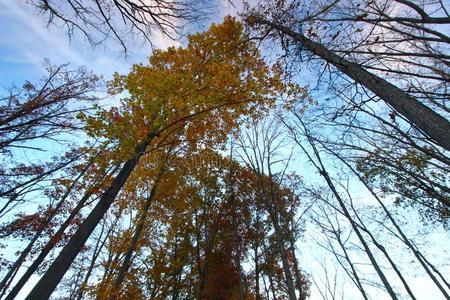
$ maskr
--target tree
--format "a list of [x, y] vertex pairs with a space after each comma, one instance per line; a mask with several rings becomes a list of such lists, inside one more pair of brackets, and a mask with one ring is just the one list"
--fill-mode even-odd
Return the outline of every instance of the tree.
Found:
[[12, 149], [20, 148], [37, 150], [41, 150], [28, 144], [39, 139], [61, 139], [61, 135], [81, 129], [76, 117], [78, 113], [90, 108], [97, 99], [94, 95], [101, 83], [100, 78], [83, 68], [72, 70], [68, 69], [67, 65], [53, 66], [47, 63], [46, 68], [47, 75], [38, 83], [25, 82], [21, 88], [11, 87], [8, 94], [0, 98], [0, 154], [9, 155]]
[[[242, 153], [241, 157], [256, 178], [256, 193], [261, 202], [261, 206], [268, 214], [274, 230], [274, 242], [277, 255], [281, 258], [284, 276], [287, 288], [287, 294], [291, 300], [297, 299], [295, 289], [297, 288], [301, 299], [307, 298], [308, 290], [307, 282], [302, 280], [302, 277], [295, 254], [295, 249], [294, 244], [298, 237], [298, 230], [293, 221], [300, 200], [291, 190], [299, 191], [301, 184], [295, 174], [285, 174], [287, 166], [281, 166], [282, 170], [277, 172], [275, 170], [279, 161], [276, 157], [276, 153], [280, 151], [286, 146], [284, 137], [275, 119], [269, 120], [261, 120], [261, 123], [255, 122], [248, 131], [241, 136], [239, 140], [239, 148]], [[289, 184], [294, 186], [290, 189], [285, 187]], [[294, 278], [296, 278], [297, 284], [294, 284]], [[293, 257], [293, 262], [288, 258]], [[304, 98], [307, 96], [305, 91]]]
[[126, 160], [119, 172], [93, 209], [28, 296], [28, 299], [42, 299], [50, 295], [96, 226], [103, 217], [141, 158], [149, 146], [175, 127], [184, 128], [188, 140], [196, 136], [212, 137], [216, 140], [222, 139], [230, 129], [238, 124], [240, 115], [257, 113], [257, 104], [269, 105], [272, 98], [286, 89], [275, 69], [273, 75], [269, 68], [258, 55], [254, 45], [243, 35], [241, 25], [231, 18], [227, 18], [222, 25], [214, 25], [205, 33], [191, 36], [188, 48], [170, 48], [166, 51], [157, 51], [150, 59], [151, 66], [145, 67], [137, 64], [128, 76], [117, 76], [112, 86], [116, 91], [127, 90], [130, 96], [123, 101], [124, 106], [121, 110], [114, 108], [109, 111], [98, 111], [98, 117], [87, 117], [87, 130], [91, 136], [105, 136], [115, 143], [116, 154]]
[[446, 227], [450, 216], [450, 190], [445, 183], [446, 173], [444, 168], [434, 164], [431, 157], [416, 150], [410, 149], [402, 149], [398, 147], [394, 149], [388, 147], [375, 150], [358, 160], [356, 167], [368, 184], [374, 187], [379, 186], [382, 195], [397, 195], [396, 204], [411, 205], [417, 208], [421, 213], [424, 220], [439, 221]]
[[[332, 22], [345, 22], [350, 23], [350, 30], [354, 30], [355, 23], [364, 22], [372, 26], [369, 30], [368, 36], [372, 37], [371, 33], [377, 28], [386, 28], [390, 32], [395, 32], [408, 37], [409, 41], [417, 42], [428, 41], [445, 42], [449, 40], [445, 34], [432, 30], [425, 26], [418, 25], [418, 23], [449, 22], [448, 17], [440, 18], [430, 17], [427, 13], [408, 1], [398, 1], [421, 13], [421, 18], [413, 18], [399, 19], [395, 16], [387, 15], [390, 11], [388, 6], [390, 2], [384, 8], [381, 1], [368, 1], [365, 5], [357, 4], [351, 7], [340, 7], [336, 5], [341, 1], [335, 1], [320, 7], [319, 11], [301, 17], [297, 15], [299, 5], [296, 1], [286, 4], [282, 1], [273, 5], [278, 6], [279, 10], [262, 7], [261, 12], [249, 11], [247, 22], [251, 25], [261, 25], [280, 32], [283, 39], [288, 37], [300, 46], [300, 51], [305, 50], [321, 59], [369, 90], [375, 95], [384, 101], [399, 114], [443, 148], [450, 151], [450, 122], [439, 113], [440, 108], [436, 109], [427, 106], [414, 95], [418, 92], [403, 89], [389, 82], [376, 73], [368, 71], [368, 67], [364, 61], [366, 52], [375, 57], [372, 49], [361, 52], [356, 45], [372, 41], [365, 35], [362, 41], [339, 41], [350, 45], [350, 49], [345, 52], [333, 46], [332, 42], [342, 31], [336, 27], [341, 26], [346, 27], [341, 23], [332, 27], [336, 34], [330, 34], [331, 38], [327, 37], [320, 37], [312, 26], [306, 31], [306, 24], [313, 24], [317, 19], [318, 25], [322, 25], [322, 20]], [[431, 70], [440, 74], [438, 78], [434, 78], [442, 84], [448, 74], [448, 66], [444, 66], [447, 58], [443, 58], [437, 54], [426, 54], [439, 62], [439, 70], [433, 69]], [[396, 22], [415, 31], [411, 32], [405, 32], [392, 24]], [[356, 54], [356, 58], [351, 57], [348, 59], [338, 53]], [[351, 16], [344, 17], [339, 16], [340, 8]], [[272, 19], [263, 16], [271, 13], [269, 11], [278, 11], [272, 15]], [[402, 54], [407, 57], [421, 56], [418, 54]], [[384, 55], [397, 56], [392, 50]], [[327, 20], [328, 15], [338, 14], [338, 16]], [[385, 42], [387, 35], [382, 35], [381, 44]], [[375, 42], [379, 42], [381, 36], [374, 36]], [[436, 92], [430, 88], [428, 96]], [[288, 18], [278, 12], [288, 13]], [[426, 65], [419, 65], [419, 67], [432, 68]], [[424, 33], [425, 37], [421, 38], [420, 33]], [[437, 38], [429, 37], [427, 35], [437, 36]], [[357, 28], [356, 32], [364, 30]], [[378, 70], [385, 71], [385, 67]], [[413, 64], [412, 60], [407, 63]], [[415, 73], [418, 78], [420, 74]], [[430, 49], [430, 46], [424, 48]]]
[[[49, 197], [54, 197], [58, 202], [45, 208], [44, 213], [39, 212], [30, 216], [21, 214], [12, 223], [5, 227], [8, 234], [19, 235], [28, 235], [32, 236], [29, 243], [20, 255], [0, 284], [4, 293], [21, 265], [23, 264], [26, 258], [32, 251], [34, 244], [40, 239], [47, 236], [48, 240], [41, 248], [39, 254], [14, 286], [5, 299], [14, 299], [20, 290], [37, 270], [48, 255], [59, 244], [63, 244], [72, 234], [66, 230], [70, 228], [73, 234], [73, 228], [81, 223], [82, 217], [79, 212], [86, 207], [89, 199], [102, 191], [102, 185], [107, 184], [109, 178], [117, 171], [118, 167], [114, 164], [110, 169], [105, 169], [101, 162], [101, 151], [91, 158], [89, 162], [76, 165], [70, 171], [78, 176], [72, 180], [64, 179], [54, 179], [54, 185], [58, 187], [53, 193], [49, 193]], [[74, 194], [78, 191], [82, 191], [86, 190], [79, 200]], [[67, 213], [67, 218], [63, 221], [56, 222], [56, 219], [63, 219]], [[85, 149], [87, 156], [92, 149]], [[65, 191], [61, 190], [63, 186], [66, 186]]]
[[[391, 254], [386, 248], [386, 244], [380, 241], [378, 235], [371, 230], [367, 220], [362, 217], [361, 208], [355, 207], [355, 201], [348, 187], [340, 183], [338, 179], [332, 177], [332, 174], [327, 167], [327, 161], [321, 150], [325, 149], [340, 160], [343, 164], [356, 174], [359, 179], [364, 182], [365, 187], [370, 189], [365, 178], [357, 173], [357, 169], [344, 159], [342, 154], [336, 151], [333, 147], [333, 142], [329, 143], [317, 137], [317, 139], [303, 121], [303, 116], [294, 112], [294, 119], [289, 123], [285, 123], [289, 129], [294, 140], [304, 152], [308, 159], [318, 171], [320, 175], [326, 182], [338, 204], [333, 204], [332, 201], [325, 199], [325, 202], [347, 219], [351, 226], [352, 230], [356, 235], [364, 250], [390, 296], [394, 299], [398, 297], [391, 282], [381, 267], [381, 259], [388, 262], [393, 272], [397, 276], [410, 298], [416, 298], [413, 290], [400, 268], [400, 263], [395, 261]], [[437, 279], [442, 274], [435, 268], [435, 274], [433, 274], [417, 252], [417, 249], [405, 235], [385, 205], [381, 201], [376, 192], [371, 190], [372, 195], [380, 205], [402, 240], [409, 248], [435, 285], [444, 296], [448, 298], [448, 293], [445, 287], [445, 279], [443, 284]], [[345, 258], [350, 266], [353, 280], [363, 294], [361, 282], [355, 274], [357, 273], [349, 256], [340, 236], [342, 232], [333, 227], [329, 217], [327, 221], [330, 225], [319, 225], [327, 230], [338, 243], [339, 247], [343, 249]], [[310, 145], [311, 152], [309, 152], [303, 143]], [[338, 189], [339, 184], [341, 187], [342, 193]], [[332, 248], [331, 251], [335, 254], [336, 250]], [[317, 197], [324, 199], [319, 193]], [[392, 229], [386, 228], [391, 233]], [[377, 252], [374, 251], [371, 246], [375, 248]]]
[[37, 146], [38, 142], [44, 142], [55, 141], [61, 143], [67, 143], [71, 136], [82, 129], [79, 121], [76, 117], [78, 113], [91, 109], [98, 99], [94, 94], [101, 85], [101, 78], [89, 72], [84, 68], [70, 70], [67, 65], [53, 66], [46, 63], [46, 76], [36, 83], [25, 82], [21, 88], [13, 86], [9, 89], [8, 94], [0, 98], [0, 156], [2, 163], [0, 170], [0, 179], [2, 183], [0, 190], [0, 199], [7, 201], [0, 207], [0, 217], [25, 200], [24, 196], [30, 192], [40, 190], [40, 184], [58, 172], [73, 164], [78, 159], [82, 159], [77, 150], [65, 152], [66, 154], [47, 162], [35, 160], [29, 163], [20, 162], [16, 159], [18, 150], [28, 153], [35, 151], [44, 153], [48, 149]]
[[[279, 284], [273, 286], [274, 292], [283, 295], [285, 287], [282, 277], [278, 273], [279, 256], [274, 236], [268, 233], [266, 238], [261, 232], [254, 233], [253, 214], [257, 203], [262, 204], [257, 192], [257, 179], [253, 172], [230, 158], [208, 149], [202, 149], [195, 152], [184, 149], [173, 156], [159, 180], [155, 192], [153, 183], [146, 185], [148, 180], [152, 181], [152, 174], [158, 171], [158, 167], [148, 165], [135, 172], [128, 182], [118, 201], [125, 201], [131, 210], [137, 210], [131, 226], [118, 231], [111, 239], [111, 245], [105, 258], [108, 271], [101, 281], [92, 283], [87, 289], [88, 293], [98, 298], [137, 299], [178, 299], [182, 298], [207, 299], [252, 299], [256, 296], [254, 290], [247, 286], [255, 279], [252, 271], [247, 269], [257, 268], [247, 259], [255, 241], [263, 239], [265, 245], [261, 247], [270, 259], [270, 263], [265, 264], [260, 273], [275, 277]], [[133, 256], [119, 290], [116, 283], [130, 249], [130, 245], [135, 245]], [[279, 189], [286, 199], [282, 202], [289, 206], [292, 192], [287, 186]], [[143, 229], [136, 243], [132, 242], [137, 228]], [[146, 211], [147, 199], [148, 193], [152, 196], [151, 209]], [[140, 216], [146, 212], [147, 216], [143, 224]], [[240, 266], [247, 261], [245, 270]], [[73, 273], [80, 273], [76, 267]], [[263, 218], [269, 219], [266, 212]], [[269, 220], [265, 223], [270, 226]], [[305, 284], [304, 291], [308, 290]], [[297, 201], [292, 206], [298, 205]]]

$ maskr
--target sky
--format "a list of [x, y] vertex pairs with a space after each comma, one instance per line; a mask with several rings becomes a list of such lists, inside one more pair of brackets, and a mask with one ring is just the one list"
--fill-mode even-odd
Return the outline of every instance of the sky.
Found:
[[[103, 75], [108, 80], [115, 70], [120, 73], [126, 73], [133, 63], [146, 63], [148, 57], [151, 53], [151, 48], [147, 45], [142, 45], [133, 49], [129, 56], [124, 57], [115, 45], [100, 46], [94, 49], [77, 36], [70, 40], [64, 31], [59, 28], [48, 27], [44, 20], [35, 14], [34, 9], [23, 1], [5, 0], [0, 0], [0, 90], [2, 94], [11, 84], [21, 85], [25, 80], [36, 81], [43, 75], [43, 61], [49, 58], [51, 63], [56, 65], [70, 63], [70, 67], [75, 68], [83, 65], [97, 74]], [[319, 249], [311, 252], [302, 252], [306, 270], [316, 270], [317, 274], [323, 271], [320, 262], [328, 266], [336, 266], [334, 262]], [[210, 20], [218, 22], [227, 14], [236, 15], [236, 9], [230, 6], [226, 0], [220, 0], [219, 7]], [[417, 292], [426, 298], [427, 296], [426, 282], [420, 278], [413, 278]], [[161, 48], [180, 44], [157, 35], [154, 38], [154, 43]], [[344, 299], [356, 299], [358, 295], [354, 289], [348, 288]], [[24, 297], [33, 286], [32, 281], [23, 290], [19, 297]], [[314, 231], [310, 231], [308, 238], [313, 239]], [[311, 299], [320, 299], [319, 295], [315, 294]], [[317, 275], [317, 280], [324, 280], [323, 276]], [[208, 22], [198, 28], [207, 28]], [[331, 267], [328, 272], [333, 272]]]
[[[3, 88], [14, 82], [18, 84], [26, 80], [31, 80], [39, 78], [43, 71], [42, 64], [45, 59], [49, 59], [51, 63], [56, 65], [68, 63], [74, 68], [83, 65], [94, 72], [108, 78], [114, 71], [126, 72], [133, 63], [145, 62], [151, 51], [149, 47], [143, 47], [135, 50], [133, 54], [126, 58], [116, 49], [101, 47], [93, 48], [83, 42], [78, 34], [71, 41], [61, 28], [47, 27], [44, 19], [37, 15], [32, 7], [21, 1], [0, 0], [0, 83]], [[165, 47], [173, 44], [173, 42], [158, 37], [157, 44]]]

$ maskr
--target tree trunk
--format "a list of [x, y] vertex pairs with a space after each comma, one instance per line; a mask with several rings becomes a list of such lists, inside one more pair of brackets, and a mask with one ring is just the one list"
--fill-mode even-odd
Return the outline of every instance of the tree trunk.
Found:
[[296, 285], [299, 292], [299, 300], [306, 300], [306, 288], [307, 287], [303, 286], [302, 274], [301, 274], [299, 265], [295, 252], [295, 242], [292, 236], [289, 239], [289, 245], [290, 243], [289, 250], [293, 257], [293, 263], [294, 271], [296, 279]]
[[[27, 269], [18, 282], [16, 283], [14, 287], [7, 296], [4, 300], [10, 300], [14, 299], [32, 275], [36, 272], [40, 265], [55, 246], [55, 237], [62, 236], [64, 232], [71, 223], [72, 221], [83, 207], [92, 194], [93, 193], [88, 192], [87, 191], [79, 201], [76, 206], [71, 212], [69, 216], [59, 228], [57, 232], [53, 236], [45, 245], [42, 249], [38, 256], [33, 262]], [[113, 168], [112, 175], [116, 172], [117, 168]], [[102, 176], [103, 179], [106, 176]]]
[[276, 211], [273, 215], [272, 220], [276, 236], [276, 240], [278, 251], [280, 255], [283, 269], [287, 286], [289, 300], [296, 300], [297, 298], [296, 296], [292, 273], [289, 266], [289, 262], [286, 253], [286, 249], [284, 245], [285, 238], [283, 233], [279, 224], [278, 215]]
[[[22, 265], [36, 242], [47, 227], [50, 223], [53, 218], [58, 212], [69, 196], [76, 184], [86, 172], [92, 164], [92, 159], [94, 159], [99, 155], [101, 151], [99, 151], [83, 169], [68, 188], [64, 194], [54, 208], [52, 212], [45, 221], [40, 227], [26, 247], [20, 254], [20, 255], [16, 260], [0, 284], [0, 288], [1, 292], [0, 297], [5, 293], [18, 270]], [[23, 284], [19, 287], [19, 291], [22, 288]], [[24, 283], [29, 279], [29, 277], [27, 277]], [[14, 298], [17, 293], [12, 297]], [[13, 288], [16, 289], [16, 287]]]
[[39, 229], [35, 234], [25, 249], [21, 253], [0, 284], [0, 289], [2, 292], [1, 297], [8, 288], [10, 283], [14, 278], [14, 275], [21, 266], [31, 251], [34, 245], [44, 231], [50, 223], [54, 216], [57, 214], [67, 198], [70, 194], [78, 181], [84, 175], [91, 163], [89, 163], [80, 173], [77, 177], [67, 189], [66, 191], [51, 213], [47, 218], [44, 223], [42, 223]]
[[[405, 234], [399, 225], [383, 202], [368, 184], [364, 178], [359, 174], [359, 172], [337, 153], [326, 147], [324, 148], [332, 153], [336, 157], [348, 167], [363, 184], [370, 193], [377, 201], [380, 205], [395, 228], [401, 237], [401, 241], [405, 243], [412, 252], [424, 269], [429, 276], [446, 298], [450, 297], [445, 289], [439, 281], [433, 274], [425, 262], [422, 254], [413, 244]], [[450, 285], [444, 280], [443, 280], [449, 289]], [[434, 271], [441, 276], [441, 273], [437, 270]], [[442, 275], [440, 279], [444, 279]]]
[[370, 72], [367, 71], [357, 64], [349, 61], [339, 56], [322, 45], [309, 39], [303, 35], [286, 27], [264, 19], [259, 16], [251, 16], [255, 23], [266, 25], [283, 33], [302, 44], [308, 50], [333, 65], [346, 75], [367, 88], [383, 100], [396, 111], [407, 119], [412, 124], [423, 132], [446, 150], [450, 150], [450, 122], [439, 114], [423, 104], [415, 98], [409, 95], [394, 85]]
[[131, 259], [133, 254], [136, 250], [139, 239], [141, 236], [149, 210], [157, 188], [158, 182], [163, 174], [163, 170], [161, 170], [151, 190], [150, 195], [146, 198], [144, 206], [139, 218], [137, 226], [132, 238], [131, 243], [128, 249], [123, 262], [120, 268], [117, 276], [114, 282], [114, 288], [115, 292], [111, 298], [112, 300], [116, 299], [122, 283], [129, 268], [131, 263]]
[[324, 178], [328, 186], [332, 192], [338, 202], [343, 214], [347, 219], [358, 238], [364, 249], [371, 263], [390, 296], [394, 300], [399, 300], [391, 285], [389, 281], [384, 274], [369, 246], [362, 234], [358, 226], [348, 210], [344, 201], [340, 195], [327, 172], [320, 155], [315, 144], [305, 126], [303, 122], [300, 119], [299, 121], [304, 128], [305, 132], [304, 134], [313, 150], [315, 156], [318, 162], [318, 164], [314, 162], [312, 158], [303, 146], [297, 141], [298, 144], [305, 153], [309, 159], [317, 169], [322, 177]]
[[276, 237], [276, 241], [278, 249], [281, 259], [287, 287], [288, 295], [290, 300], [296, 300], [297, 298], [292, 274], [287, 256], [287, 250], [285, 246], [286, 236], [280, 224], [279, 211], [276, 201], [276, 194], [274, 186], [274, 178], [272, 174], [271, 168], [270, 155], [267, 157], [268, 173], [270, 180], [270, 197], [267, 197], [267, 203], [269, 214], [271, 218], [273, 224]]
[[82, 300], [83, 298], [84, 292], [86, 287], [87, 287], [91, 274], [93, 273], [96, 262], [100, 254], [102, 249], [106, 243], [107, 240], [111, 232], [113, 231], [114, 225], [111, 226], [108, 231], [104, 239], [103, 240], [101, 239], [104, 231], [105, 226], [105, 222], [104, 222], [99, 236], [95, 247], [93, 251], [93, 253], [92, 258], [86, 273], [83, 280], [82, 284], [78, 287], [78, 291], [77, 295], [76, 300]]
[[33, 289], [26, 298], [28, 300], [37, 300], [48, 299], [76, 257], [95, 228], [111, 206], [117, 195], [125, 183], [137, 164], [139, 159], [144, 153], [147, 147], [155, 135], [150, 132], [145, 139], [135, 147], [134, 157], [126, 161], [124, 165], [109, 187], [104, 193], [94, 208], [75, 233]]
[[255, 261], [255, 296], [256, 300], [260, 300], [261, 296], [260, 295], [260, 288], [259, 279], [260, 281], [259, 274], [260, 273], [259, 266], [259, 260], [258, 245], [255, 245], [254, 249]]

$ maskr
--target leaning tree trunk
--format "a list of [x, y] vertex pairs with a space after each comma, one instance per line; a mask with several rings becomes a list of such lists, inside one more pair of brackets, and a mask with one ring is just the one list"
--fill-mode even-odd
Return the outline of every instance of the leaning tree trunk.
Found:
[[0, 298], [6, 292], [15, 275], [24, 262], [26, 258], [30, 253], [33, 247], [41, 235], [50, 223], [55, 215], [58, 213], [63, 204], [65, 204], [65, 200], [67, 199], [77, 183], [89, 168], [91, 163], [89, 163], [80, 173], [77, 177], [67, 189], [66, 191], [45, 221], [41, 224], [39, 230], [35, 233], [33, 237], [27, 246], [22, 252], [1, 282], [0, 283], [0, 291], [2, 291]]
[[[69, 227], [74, 219], [84, 206], [91, 196], [92, 194], [91, 192], [87, 191], [79, 201], [68, 217], [46, 244], [42, 248], [39, 254], [25, 272], [9, 293], [5, 299], [6, 300], [10, 300], [15, 299], [17, 295], [33, 274], [37, 271], [39, 267], [51, 251], [55, 246], [57, 241], [57, 237], [62, 236], [67, 228]], [[114, 174], [118, 168], [116, 166], [110, 174]], [[106, 172], [100, 179], [100, 180], [106, 176]]]
[[383, 100], [396, 111], [403, 116], [412, 124], [423, 132], [446, 150], [450, 150], [450, 122], [445, 118], [399, 88], [378, 76], [366, 70], [358, 64], [349, 61], [331, 51], [321, 44], [313, 41], [309, 39], [300, 33], [296, 32], [285, 26], [266, 20], [259, 16], [251, 15], [248, 20], [249, 24], [255, 23], [266, 25], [283, 33], [302, 44], [307, 50], [323, 59], [337, 68], [352, 79], [366, 87]]
[[[356, 169], [352, 166], [343, 158], [337, 153], [326, 147], [325, 149], [335, 156], [349, 168], [366, 188], [369, 192], [377, 201], [380, 205], [388, 218], [391, 222], [399, 234], [400, 235], [399, 239], [407, 245], [418, 261], [435, 284], [445, 297], [450, 298], [445, 288], [431, 271], [428, 267], [421, 252], [419, 250], [410, 240], [403, 231], [388, 209], [383, 202], [368, 184], [366, 180], [358, 173]], [[450, 286], [438, 270], [434, 270], [440, 277], [450, 290]]]
[[110, 207], [121, 189], [136, 166], [140, 157], [143, 155], [147, 147], [156, 134], [151, 132], [147, 136], [141, 143], [136, 146], [133, 157], [127, 160], [119, 173], [102, 196], [94, 208], [59, 254], [39, 281], [28, 295], [26, 300], [37, 300], [48, 299], [78, 254], [93, 231]]

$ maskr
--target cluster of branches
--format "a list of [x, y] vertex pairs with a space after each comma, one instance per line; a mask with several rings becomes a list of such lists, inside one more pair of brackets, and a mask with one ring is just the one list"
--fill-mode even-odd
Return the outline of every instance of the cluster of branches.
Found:
[[[443, 272], [432, 263], [412, 238], [408, 237], [409, 233], [389, 202], [383, 198], [383, 193], [372, 186], [372, 174], [367, 174], [359, 168], [357, 155], [351, 155], [364, 148], [359, 148], [354, 151], [355, 145], [340, 143], [323, 137], [323, 134], [311, 129], [314, 123], [307, 124], [304, 116], [292, 110], [293, 117], [289, 122], [285, 122], [291, 137], [323, 179], [328, 189], [328, 193], [319, 192], [317, 188], [313, 189], [310, 194], [312, 198], [326, 204], [315, 207], [312, 216], [313, 223], [321, 229], [325, 236], [320, 245], [335, 256], [336, 260], [360, 292], [362, 297], [367, 300], [371, 294], [369, 288], [373, 286], [380, 287], [389, 294], [392, 299], [398, 299], [402, 289], [413, 299], [417, 299], [417, 293], [408, 280], [408, 271], [402, 269], [402, 258], [395, 253], [388, 250], [388, 242], [383, 238], [390, 237], [400, 241], [403, 246], [401, 252], [402, 256], [408, 255], [424, 272], [437, 291], [445, 297], [449, 296], [448, 283]], [[368, 260], [378, 278], [380, 283], [372, 282], [372, 276], [367, 276], [366, 271], [360, 269], [361, 260], [355, 252], [365, 255], [364, 261]], [[369, 194], [362, 203], [357, 202], [358, 193], [353, 190], [358, 184]], [[399, 168], [408, 164], [402, 161], [408, 158], [394, 158], [388, 163], [397, 167], [397, 172], [403, 172]], [[343, 179], [329, 166], [329, 162], [339, 166], [339, 173], [345, 174]], [[370, 205], [370, 212], [365, 212], [364, 208], [371, 199], [375, 202]], [[403, 182], [406, 189], [416, 184]], [[421, 196], [412, 199], [417, 206]], [[350, 178], [356, 179], [356, 183], [349, 184]], [[402, 190], [396, 192], [402, 196]], [[394, 285], [397, 281], [399, 286]]]
[[53, 143], [58, 145], [67, 144], [74, 144], [73, 137], [79, 134], [83, 128], [76, 116], [80, 113], [89, 111], [98, 100], [95, 93], [101, 85], [101, 79], [82, 68], [70, 70], [67, 65], [55, 66], [46, 64], [46, 76], [38, 83], [25, 82], [22, 87], [13, 86], [9, 89], [7, 94], [0, 99], [0, 155], [2, 162], [0, 169], [0, 179], [2, 183], [0, 190], [1, 207], [0, 216], [3, 216], [17, 205], [24, 202], [25, 195], [42, 191], [55, 174], [79, 160], [82, 154], [74, 149], [60, 156], [54, 150], [52, 154], [47, 154], [54, 148], [45, 146]]
[[[447, 226], [449, 216], [448, 159], [450, 124], [448, 120], [448, 80], [449, 76], [448, 39], [445, 27], [450, 21], [447, 9], [442, 1], [425, 2], [419, 5], [410, 1], [266, 1], [261, 5], [246, 10], [247, 22], [260, 39], [277, 40], [285, 51], [283, 57], [292, 73], [307, 66], [316, 71], [316, 87], [319, 106], [303, 115], [304, 109], [301, 105], [291, 108], [291, 114], [283, 115], [283, 119], [293, 138], [318, 171], [331, 191], [333, 202], [317, 193], [316, 197], [331, 205], [331, 209], [349, 223], [351, 235], [356, 238], [374, 269], [383, 287], [393, 299], [397, 299], [398, 291], [383, 271], [378, 254], [388, 263], [409, 297], [415, 300], [417, 296], [394, 259], [386, 250], [386, 243], [378, 241], [361, 214], [361, 207], [355, 207], [353, 195], [336, 173], [330, 172], [329, 162], [339, 165], [342, 173], [355, 176], [377, 201], [380, 211], [395, 229], [394, 236], [406, 244], [408, 250], [444, 298], [449, 297], [448, 284], [444, 276], [407, 237], [390, 211], [390, 203], [413, 207], [422, 213], [423, 219]], [[370, 293], [363, 288], [367, 283], [349, 253], [349, 247], [344, 247], [348, 239], [342, 232], [342, 226], [336, 218], [330, 218], [323, 210], [319, 210], [320, 219], [316, 222], [328, 236], [328, 249], [333, 253], [366, 299]], [[389, 228], [386, 234], [391, 235], [393, 230]]]
[[[248, 23], [263, 34], [280, 40], [281, 44], [296, 62], [305, 60], [313, 62], [318, 60], [323, 67], [317, 74], [321, 85], [327, 73], [331, 76], [327, 83], [343, 94], [348, 90], [339, 86], [342, 82], [353, 83], [365, 93], [368, 99], [381, 99], [418, 132], [423, 134], [445, 149], [450, 151], [450, 126], [447, 107], [448, 91], [449, 58], [444, 55], [448, 52], [448, 39], [443, 24], [448, 24], [450, 20], [444, 5], [430, 1], [423, 9], [408, 1], [331, 1], [319, 2], [315, 5], [294, 1], [268, 1], [268, 4], [247, 10]], [[425, 11], [433, 11], [436, 17]], [[419, 17], [410, 17], [419, 13]], [[316, 7], [312, 12], [310, 7]]]
[[[178, 299], [182, 298], [203, 299], [220, 299], [224, 297], [240, 299], [270, 299], [274, 296], [296, 299], [296, 290], [304, 300], [308, 293], [308, 281], [306, 275], [300, 270], [294, 249], [299, 230], [292, 231], [292, 219], [300, 203], [291, 188], [297, 184], [294, 177], [290, 180], [285, 178], [285, 186], [280, 186], [268, 177], [240, 165], [230, 158], [221, 157], [219, 153], [201, 149], [196, 155], [215, 159], [198, 163], [192, 161], [192, 151], [186, 154], [181, 147], [170, 148], [171, 153], [161, 153], [160, 163], [147, 164], [140, 174], [156, 174], [151, 178], [133, 175], [125, 188], [125, 192], [120, 195], [114, 207], [115, 211], [119, 210], [122, 214], [112, 214], [102, 221], [101, 229], [96, 231], [103, 236], [93, 241], [92, 250], [80, 257], [65, 285], [70, 287], [68, 292], [75, 298], [88, 297], [126, 299]], [[264, 195], [269, 190], [261, 191], [260, 180], [272, 185], [274, 203]], [[125, 215], [129, 217], [128, 225], [122, 223]]]
[[27, 1], [36, 8], [37, 12], [45, 17], [49, 25], [61, 26], [65, 28], [69, 37], [72, 38], [74, 34], [79, 33], [87, 42], [93, 46], [101, 44], [111, 39], [119, 43], [122, 50], [126, 55], [130, 48], [130, 36], [136, 36], [153, 46], [155, 34], [161, 34], [167, 38], [178, 39], [184, 32], [184, 27], [188, 24], [200, 21], [205, 18], [210, 6], [206, 1], [178, 0], [153, 0], [145, 1], [125, 0], [103, 1], [99, 0], [83, 1], [70, 0], [66, 1], [42, 0]]
[[100, 77], [90, 73], [84, 67], [76, 70], [68, 70], [67, 65], [55, 66], [46, 64], [46, 76], [38, 83], [25, 82], [21, 87], [13, 86], [8, 90], [8, 94], [0, 98], [0, 154], [5, 155], [10, 154], [12, 149], [23, 148], [35, 150], [43, 150], [37, 146], [32, 146], [32, 141], [62, 138], [63, 133], [70, 133], [82, 129], [77, 125], [76, 114], [90, 108], [97, 99], [94, 94], [100, 85]]
[[[86, 251], [85, 244], [110, 207], [121, 202], [114, 201], [121, 192], [126, 193], [125, 183], [141, 171], [151, 172], [150, 166], [141, 161], [150, 152], [166, 144], [176, 144], [179, 139], [189, 141], [193, 150], [201, 148], [194, 141], [201, 140], [207, 147], [212, 147], [224, 140], [232, 128], [236, 128], [241, 117], [257, 118], [265, 106], [271, 105], [275, 95], [288, 93], [296, 98], [302, 96], [302, 89], [282, 83], [278, 69], [271, 70], [260, 57], [254, 46], [243, 33], [243, 26], [232, 18], [226, 18], [222, 25], [213, 25], [209, 31], [191, 37], [188, 49], [171, 49], [165, 52], [159, 51], [152, 57], [150, 66], [135, 66], [129, 75], [116, 78], [111, 84], [116, 90], [127, 89], [132, 95], [124, 100], [121, 107], [108, 110], [98, 107], [95, 115], [80, 114], [80, 119], [85, 121], [85, 129], [89, 135], [102, 140], [101, 147], [94, 150], [95, 156], [87, 152], [87, 163], [77, 167], [83, 171], [73, 180], [68, 181], [67, 188], [58, 198], [59, 204], [46, 210], [42, 226], [33, 223], [33, 216], [19, 215], [19, 220], [3, 226], [4, 236], [23, 236], [31, 239], [29, 244], [12, 265], [2, 282], [3, 293], [8, 292], [6, 299], [13, 299], [31, 276], [39, 270], [39, 266], [65, 235], [69, 226], [75, 223], [76, 231], [72, 233], [65, 244], [28, 297], [34, 299], [48, 298], [80, 252]], [[159, 180], [157, 175], [152, 177], [154, 186], [146, 199], [138, 198], [143, 205], [132, 240], [114, 282], [112, 292], [107, 295], [112, 298], [120, 297], [120, 285], [125, 278], [145, 225], [146, 217]], [[44, 232], [52, 235], [34, 259], [32, 264], [9, 291], [8, 288], [26, 257], [33, 253], [32, 248]], [[73, 203], [57, 231], [48, 231], [46, 227], [54, 225], [57, 212], [63, 213], [66, 199]], [[284, 262], [284, 269], [289, 268], [285, 251], [280, 251], [280, 238], [276, 238], [278, 251]], [[291, 276], [285, 276], [291, 300], [295, 298]], [[84, 189], [80, 198], [72, 193], [81, 179]], [[85, 218], [80, 214], [81, 210], [92, 203], [91, 210]], [[135, 187], [128, 196], [137, 197], [144, 193]], [[123, 208], [118, 207], [117, 216], [123, 218]], [[201, 288], [195, 292], [201, 296], [205, 291]], [[207, 258], [198, 256], [197, 263]], [[201, 275], [201, 282], [206, 280], [206, 275]], [[303, 287], [302, 292], [305, 296], [307, 288]], [[241, 264], [232, 263], [239, 269]], [[198, 248], [203, 247], [198, 239]], [[12, 233], [16, 228], [19, 232]], [[297, 286], [302, 286], [299, 280]]]

